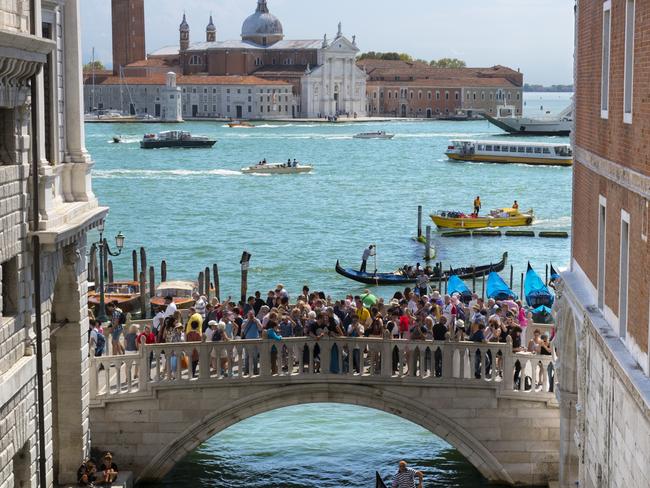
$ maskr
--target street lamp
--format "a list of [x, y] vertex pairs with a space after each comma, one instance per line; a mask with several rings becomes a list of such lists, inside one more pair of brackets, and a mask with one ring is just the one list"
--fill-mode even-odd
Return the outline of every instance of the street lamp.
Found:
[[109, 255], [115, 257], [120, 255], [124, 246], [125, 237], [120, 231], [115, 237], [115, 241], [118, 252], [112, 252], [103, 237], [105, 226], [103, 219], [98, 226], [99, 236], [99, 240], [96, 244], [99, 249], [99, 262], [100, 272], [99, 289], [100, 299], [97, 319], [102, 323], [107, 321], [105, 306], [104, 271], [104, 255], [105, 251]]

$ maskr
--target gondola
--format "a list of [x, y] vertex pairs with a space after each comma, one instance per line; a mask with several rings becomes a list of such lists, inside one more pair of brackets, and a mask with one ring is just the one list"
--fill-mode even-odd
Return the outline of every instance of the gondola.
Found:
[[493, 271], [489, 275], [487, 281], [486, 290], [488, 298], [491, 298], [495, 300], [506, 300], [512, 298], [516, 299], [518, 298], [517, 294], [512, 291], [498, 273]]
[[530, 263], [528, 265], [524, 283], [524, 295], [528, 306], [535, 308], [541, 306], [552, 307], [554, 300], [554, 296], [537, 273], [535, 272]]
[[[361, 272], [356, 270], [343, 268], [337, 259], [336, 268], [336, 272], [341, 275], [358, 282], [371, 285], [386, 285], [413, 284], [417, 282], [417, 277], [408, 276], [397, 272], [391, 273], [375, 273]], [[469, 267], [450, 269], [441, 273], [440, 268], [435, 268], [433, 273], [429, 276], [431, 280], [447, 279], [453, 275], [457, 275], [459, 279], [466, 279], [477, 278], [494, 271], [502, 271], [505, 267], [507, 262], [508, 254], [506, 251], [498, 263], [473, 267]]]
[[552, 283], [553, 283], [558, 279], [560, 278], [560, 275], [556, 270], [552, 264], [550, 266], [550, 271], [549, 284]]
[[376, 472], [376, 487], [374, 488], [387, 488], [386, 484], [383, 481], [379, 472]]
[[472, 298], [472, 293], [468, 286], [456, 275], [449, 276], [447, 287], [447, 292], [449, 295], [460, 294], [460, 300], [465, 303], [469, 303]]

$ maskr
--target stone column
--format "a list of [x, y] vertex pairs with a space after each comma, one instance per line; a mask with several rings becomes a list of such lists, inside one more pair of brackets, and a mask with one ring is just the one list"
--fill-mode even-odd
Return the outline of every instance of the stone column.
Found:
[[85, 147], [85, 138], [83, 120], [83, 96], [81, 48], [81, 42], [79, 0], [67, 0], [64, 7], [64, 42], [66, 47], [64, 63], [65, 69], [64, 77], [65, 81], [65, 109], [66, 133], [66, 162], [75, 164], [71, 171], [71, 185], [72, 195], [75, 201], [88, 201], [93, 199], [90, 175], [91, 167], [91, 159]]

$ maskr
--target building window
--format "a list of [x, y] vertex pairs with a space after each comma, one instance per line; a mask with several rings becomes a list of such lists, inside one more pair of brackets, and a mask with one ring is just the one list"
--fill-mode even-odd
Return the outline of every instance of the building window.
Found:
[[427, 96], [428, 96], [428, 100], [431, 100], [432, 98], [432, 92], [430, 91], [428, 91]]
[[1, 284], [2, 308], [0, 314], [4, 319], [18, 314], [18, 277], [17, 258], [15, 257], [0, 265], [2, 274], [1, 279]]
[[632, 123], [632, 99], [633, 95], [634, 53], [635, 19], [635, 0], [626, 0], [625, 45], [624, 90], [624, 122], [629, 124]]
[[610, 55], [611, 33], [611, 0], [606, 0], [603, 5], [603, 20], [602, 43], [602, 55], [601, 78], [601, 118], [608, 118], [609, 89]]
[[196, 94], [196, 88], [193, 88], [192, 91], [192, 93]]
[[228, 89], [230, 88], [226, 89], [226, 93], [229, 94], [230, 94], [230, 89]]
[[237, 94], [241, 94], [241, 89], [237, 89]]
[[455, 92], [455, 99], [458, 100], [459, 100], [459, 92]]
[[216, 113], [217, 111], [217, 106], [215, 105], [213, 105], [212, 108], [213, 113]]
[[217, 91], [216, 88], [213, 88], [212, 93], [215, 94], [216, 94]]
[[251, 105], [248, 105], [248, 113], [251, 113], [252, 112], [252, 108]]
[[229, 114], [230, 112], [230, 105], [227, 105], [227, 110], [226, 110]]
[[473, 94], [473, 100], [476, 100], [477, 96], [477, 94], [475, 91]]
[[605, 275], [606, 269], [605, 265], [606, 251], [606, 198], [600, 195], [599, 200], [598, 243], [598, 257], [597, 280], [597, 301], [598, 307], [602, 312], [604, 309], [605, 285]]
[[626, 211], [621, 210], [621, 225], [620, 248], [620, 262], [619, 285], [619, 335], [621, 339], [625, 339], [627, 330], [628, 308], [629, 274], [629, 238], [630, 216]]
[[410, 94], [410, 99], [413, 99], [414, 97], [414, 93], [411, 89]]
[[388, 91], [388, 98], [391, 99], [392, 97], [392, 92], [390, 91]]
[[421, 100], [422, 98], [422, 92], [420, 91], [418, 91], [418, 99]]
[[208, 111], [208, 106], [206, 105], [203, 106], [203, 111], [206, 112]]
[[445, 99], [448, 100], [449, 100], [449, 93], [447, 90], [445, 93]]
[[436, 100], [440, 100], [440, 92], [438, 91], [436, 91]]

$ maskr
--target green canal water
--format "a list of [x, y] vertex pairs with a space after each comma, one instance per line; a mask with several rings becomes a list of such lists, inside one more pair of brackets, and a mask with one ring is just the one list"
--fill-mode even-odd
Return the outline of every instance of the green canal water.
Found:
[[[442, 209], [470, 211], [474, 196], [480, 195], [485, 209], [507, 206], [517, 199], [522, 209], [534, 208], [536, 230], [570, 231], [572, 169], [449, 162], [443, 154], [451, 138], [503, 139], [508, 137], [485, 122], [399, 121], [383, 123], [340, 123], [336, 124], [264, 123], [253, 129], [231, 129], [218, 122], [190, 122], [177, 126], [194, 134], [214, 136], [220, 142], [211, 150], [141, 150], [138, 143], [144, 133], [171, 130], [175, 126], [152, 124], [86, 124], [86, 145], [94, 160], [93, 187], [102, 204], [111, 206], [106, 235], [126, 234], [128, 250], [145, 246], [150, 264], [167, 259], [169, 278], [194, 279], [204, 267], [219, 264], [222, 295], [239, 295], [239, 260], [244, 249], [252, 254], [249, 289], [266, 292], [281, 281], [294, 296], [304, 284], [337, 297], [361, 291], [364, 287], [334, 273], [337, 258], [345, 266], [358, 267], [362, 251], [370, 242], [378, 245], [377, 267], [382, 272], [422, 260], [424, 247], [411, 241], [416, 232], [418, 204], [428, 213]], [[278, 410], [245, 421], [218, 435], [185, 459], [158, 487], [176, 487], [191, 480], [196, 487], [247, 486], [253, 488], [371, 486], [375, 468], [387, 475], [401, 457], [426, 470], [426, 486], [469, 487], [483, 486], [480, 475], [451, 447], [423, 429], [388, 414], [341, 405], [310, 405]], [[495, 263], [506, 250], [514, 267], [515, 291], [519, 290], [519, 278], [529, 260], [541, 273], [550, 261], [561, 268], [569, 262], [569, 239], [494, 238], [452, 239], [435, 237], [437, 260], [454, 267]], [[270, 176], [242, 175], [239, 170], [264, 158], [273, 163], [293, 158], [316, 168], [308, 175]], [[565, 94], [526, 94], [526, 113], [558, 112], [570, 102]], [[393, 140], [355, 140], [354, 133], [381, 130], [397, 134]], [[130, 252], [113, 261], [117, 278], [131, 275]], [[388, 286], [374, 291], [387, 298], [396, 290]], [[533, 138], [533, 140], [568, 142], [568, 137]], [[126, 144], [110, 144], [113, 135], [121, 135]]]

